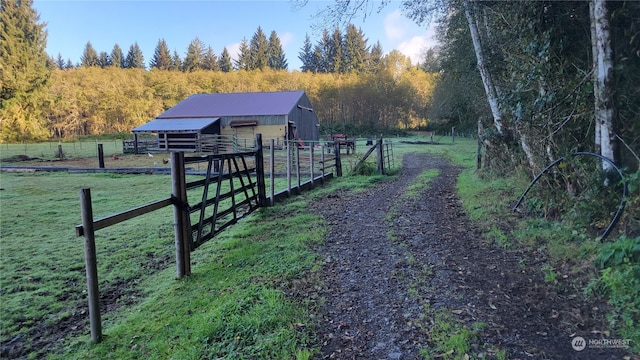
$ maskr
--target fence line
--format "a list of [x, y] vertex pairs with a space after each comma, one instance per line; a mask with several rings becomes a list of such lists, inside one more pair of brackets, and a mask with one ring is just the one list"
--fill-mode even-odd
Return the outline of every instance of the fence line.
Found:
[[[234, 154], [222, 154], [185, 158], [183, 152], [171, 152], [172, 194], [170, 198], [160, 200], [99, 219], [94, 221], [90, 192], [89, 188], [82, 188], [80, 198], [82, 224], [76, 226], [76, 234], [85, 238], [85, 256], [91, 336], [93, 343], [102, 342], [102, 329], [100, 311], [95, 236], [95, 231], [143, 215], [170, 205], [174, 207], [176, 262], [177, 277], [181, 278], [191, 274], [190, 253], [200, 245], [257, 208], [267, 206], [284, 197], [289, 197], [293, 189], [299, 192], [311, 187], [318, 180], [323, 181], [334, 174], [325, 172], [325, 156], [322, 150], [322, 174], [318, 177], [314, 176], [314, 167], [315, 161], [313, 147], [309, 148], [309, 166], [311, 178], [303, 182], [300, 175], [300, 147], [287, 145], [287, 160], [291, 151], [295, 152], [297, 175], [297, 186], [275, 194], [273, 188], [274, 171], [270, 171], [271, 183], [270, 202], [266, 201], [264, 159], [261, 134], [256, 137], [256, 147], [254, 151]], [[186, 182], [186, 164], [207, 162], [207, 169], [202, 180]], [[201, 187], [203, 188], [199, 203], [189, 205], [188, 191]], [[271, 169], [275, 166], [275, 146], [270, 146]], [[213, 217], [204, 218], [205, 210], [210, 206], [214, 207]], [[339, 150], [335, 157], [337, 174], [341, 173]], [[231, 202], [230, 207], [219, 209], [220, 203], [225, 200]], [[218, 219], [231, 215], [232, 219], [224, 219], [222, 225], [216, 226]], [[249, 167], [244, 157], [254, 157], [254, 163]], [[210, 186], [215, 186], [215, 194], [212, 198], [209, 193]], [[191, 224], [191, 214], [195, 214], [198, 220], [195, 224]], [[249, 206], [249, 210], [241, 210], [242, 214], [238, 215], [239, 207]], [[246, 199], [236, 201], [236, 195], [244, 195]], [[223, 190], [222, 185], [227, 179], [229, 188]], [[290, 174], [291, 164], [287, 162], [287, 173]], [[237, 162], [237, 158], [242, 159], [242, 169]], [[255, 173], [255, 183], [251, 178], [251, 173]], [[241, 184], [238, 188], [235, 183], [236, 179]], [[194, 231], [196, 238], [194, 242]]]

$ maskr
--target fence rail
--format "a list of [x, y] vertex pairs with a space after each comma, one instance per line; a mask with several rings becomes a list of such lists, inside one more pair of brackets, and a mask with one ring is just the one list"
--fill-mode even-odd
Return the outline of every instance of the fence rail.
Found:
[[[276, 194], [273, 189], [273, 181], [276, 156], [272, 141], [269, 147], [271, 189], [269, 201], [265, 189], [265, 163], [261, 136], [257, 135], [254, 150], [231, 154], [217, 154], [184, 158], [184, 152], [171, 152], [172, 194], [170, 198], [160, 200], [99, 219], [94, 220], [90, 192], [90, 188], [81, 189], [80, 200], [82, 219], [82, 224], [76, 226], [76, 235], [84, 237], [90, 324], [92, 342], [97, 343], [102, 341], [102, 327], [100, 313], [95, 237], [95, 231], [148, 213], [170, 205], [174, 206], [174, 223], [177, 277], [181, 278], [191, 273], [190, 252], [259, 207], [273, 205], [276, 199], [290, 195], [294, 189], [298, 192], [314, 185], [315, 181], [323, 181], [334, 173], [327, 173], [325, 152], [321, 146], [320, 176], [315, 176], [315, 169], [317, 161], [314, 157], [314, 147], [309, 147], [308, 164], [310, 179], [304, 182], [301, 176], [302, 170], [300, 148], [289, 144], [286, 148], [286, 166], [289, 185], [287, 190]], [[200, 179], [187, 181], [187, 164], [206, 163], [206, 172], [190, 172], [191, 176], [204, 176]], [[339, 150], [334, 158], [337, 175], [341, 173]], [[292, 167], [296, 172], [296, 186], [291, 185]], [[189, 205], [189, 199], [193, 199], [195, 194], [197, 200], [193, 205]], [[205, 213], [213, 207], [212, 215], [207, 217]]]

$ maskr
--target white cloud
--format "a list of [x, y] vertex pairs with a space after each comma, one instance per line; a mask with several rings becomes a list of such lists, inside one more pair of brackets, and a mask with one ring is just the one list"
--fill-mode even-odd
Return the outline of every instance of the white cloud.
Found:
[[411, 59], [412, 64], [417, 64], [422, 61], [422, 57], [423, 53], [426, 48], [425, 45], [428, 42], [424, 36], [415, 36], [410, 39], [405, 41], [404, 41], [397, 45], [396, 49]]
[[435, 24], [433, 24], [426, 30], [418, 26], [411, 20], [403, 16], [398, 8], [384, 17], [384, 29], [386, 37], [388, 41], [389, 51], [394, 49], [399, 51], [410, 58], [413, 64], [417, 64], [422, 60], [422, 56], [427, 48], [434, 47], [437, 43], [434, 37], [435, 31]]
[[232, 60], [235, 61], [238, 59], [240, 44], [240, 42], [238, 42], [226, 46], [228, 52]]
[[384, 19], [384, 28], [386, 37], [390, 40], [399, 40], [405, 37], [408, 29], [406, 23], [407, 19], [402, 16], [401, 12], [397, 9], [387, 15]]
[[281, 44], [283, 48], [286, 48], [288, 44], [292, 43], [294, 39], [295, 35], [289, 32], [287, 32], [282, 35], [278, 35], [278, 36], [280, 39]]

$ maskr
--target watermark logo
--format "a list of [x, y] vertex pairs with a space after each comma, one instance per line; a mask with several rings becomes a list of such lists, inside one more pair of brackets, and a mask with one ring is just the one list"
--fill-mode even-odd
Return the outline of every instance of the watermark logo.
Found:
[[585, 349], [587, 345], [587, 344], [586, 340], [583, 337], [577, 336], [573, 338], [571, 342], [572, 348], [576, 351], [581, 351]]
[[585, 350], [586, 348], [601, 349], [610, 348], [608, 349], [620, 348], [627, 349], [630, 347], [631, 341], [630, 339], [586, 339], [580, 336], [577, 336], [571, 339], [571, 345], [574, 350], [579, 352]]

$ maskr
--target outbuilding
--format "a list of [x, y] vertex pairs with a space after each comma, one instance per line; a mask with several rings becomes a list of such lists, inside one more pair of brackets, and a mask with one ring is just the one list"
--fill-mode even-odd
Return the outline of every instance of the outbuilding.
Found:
[[233, 137], [241, 141], [245, 139], [254, 139], [256, 134], [261, 133], [264, 142], [274, 138], [276, 143], [282, 145], [284, 140], [298, 140], [302, 143], [319, 140], [319, 123], [317, 115], [304, 91], [263, 92], [196, 94], [190, 96], [158, 116], [148, 123], [133, 129], [135, 144], [138, 145], [138, 135], [146, 133], [157, 134], [157, 149], [167, 151], [207, 151], [216, 136]]

